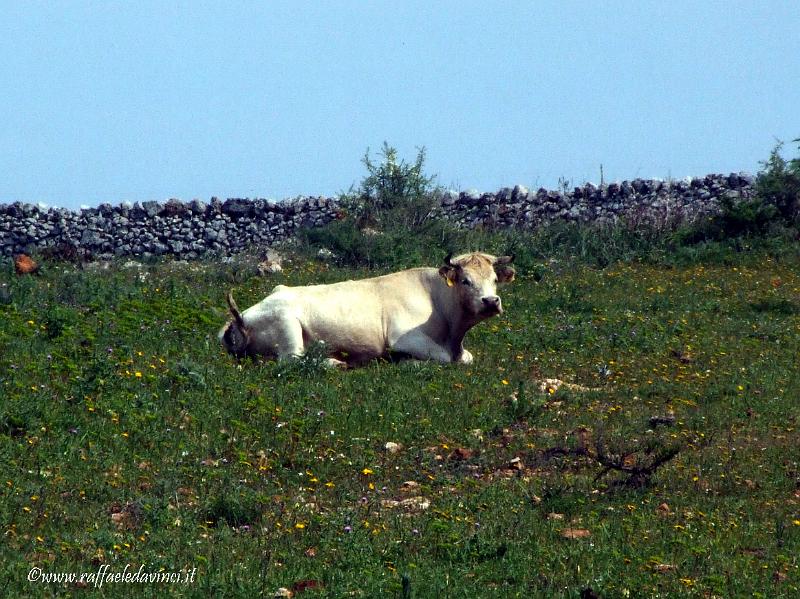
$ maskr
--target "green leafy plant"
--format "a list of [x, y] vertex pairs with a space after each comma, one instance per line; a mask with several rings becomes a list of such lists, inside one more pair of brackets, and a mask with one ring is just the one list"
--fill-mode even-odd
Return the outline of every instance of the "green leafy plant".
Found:
[[426, 151], [424, 147], [419, 149], [415, 161], [411, 164], [399, 158], [397, 150], [384, 141], [378, 163], [372, 160], [368, 148], [362, 160], [368, 174], [362, 181], [357, 191], [347, 195], [342, 200], [353, 209], [356, 219], [361, 227], [380, 226], [390, 224], [401, 224], [405, 227], [418, 228], [427, 221], [434, 206], [435, 176], [429, 176], [424, 173]]
[[423, 234], [429, 230], [441, 228], [433, 217], [438, 189], [434, 185], [435, 177], [424, 174], [425, 148], [419, 149], [415, 160], [411, 164], [399, 158], [397, 150], [384, 142], [379, 161], [372, 160], [368, 149], [362, 161], [368, 173], [361, 183], [339, 198], [346, 217], [321, 228], [308, 229], [302, 232], [303, 241], [315, 248], [325, 247], [333, 252], [340, 265], [377, 267], [394, 265], [400, 257], [407, 262], [419, 257], [418, 252], [413, 251], [407, 240], [410, 233]]
[[[778, 142], [767, 160], [762, 163], [763, 169], [759, 174], [756, 181], [756, 189], [757, 195], [763, 203], [774, 208], [775, 213], [789, 225], [797, 225], [800, 217], [800, 156], [787, 161], [781, 154], [783, 143]], [[800, 137], [792, 142], [800, 144]]]
[[788, 161], [780, 154], [784, 143], [778, 142], [771, 152], [769, 158], [761, 163], [763, 167], [756, 178], [754, 198], [744, 198], [726, 195], [720, 198], [721, 209], [719, 214], [697, 223], [679, 229], [675, 237], [679, 245], [690, 245], [703, 242], [736, 240], [747, 237], [766, 237], [779, 233], [781, 228], [796, 228], [800, 222], [800, 157]]

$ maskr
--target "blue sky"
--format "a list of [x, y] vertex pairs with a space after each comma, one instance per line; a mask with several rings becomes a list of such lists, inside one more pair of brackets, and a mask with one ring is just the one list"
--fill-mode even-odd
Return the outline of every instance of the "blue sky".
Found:
[[800, 9], [797, 1], [715, 1], [367, 2], [24, 2], [0, 0], [0, 204], [19, 200], [71, 207], [109, 202], [222, 197], [284, 197], [337, 194], [364, 177], [361, 158], [368, 147], [377, 152], [385, 140], [412, 161], [419, 146], [427, 147], [427, 168], [446, 187], [491, 191], [516, 184], [555, 187], [560, 176], [576, 183], [598, 180], [602, 163], [606, 181], [643, 177], [676, 178], [713, 172], [756, 171], [778, 138], [789, 141], [800, 136]]

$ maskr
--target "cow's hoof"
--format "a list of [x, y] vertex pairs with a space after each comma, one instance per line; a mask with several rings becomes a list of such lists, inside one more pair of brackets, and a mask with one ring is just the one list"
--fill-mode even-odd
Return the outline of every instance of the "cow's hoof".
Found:
[[334, 368], [346, 369], [348, 365], [346, 362], [332, 358], [328, 358], [326, 361], [326, 365], [329, 367]]
[[471, 364], [473, 361], [473, 355], [467, 350], [463, 350], [461, 355], [458, 361], [463, 364]]

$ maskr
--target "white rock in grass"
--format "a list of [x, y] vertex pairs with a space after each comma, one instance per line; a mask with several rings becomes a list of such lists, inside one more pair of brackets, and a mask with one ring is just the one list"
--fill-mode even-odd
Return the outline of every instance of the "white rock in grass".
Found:
[[282, 267], [280, 263], [267, 260], [262, 262], [258, 266], [258, 271], [261, 276], [264, 276], [270, 274], [274, 274], [282, 272]]
[[420, 486], [418, 482], [414, 481], [406, 481], [401, 485], [400, 490], [403, 493], [409, 493], [417, 490]]
[[381, 500], [381, 506], [385, 508], [396, 508], [403, 509], [410, 512], [415, 512], [427, 510], [430, 506], [431, 503], [429, 499], [421, 496], [416, 496], [400, 500], [390, 500], [392, 499]]
[[395, 454], [401, 451], [403, 447], [400, 443], [390, 442], [385, 443], [384, 448], [387, 452], [391, 454]]

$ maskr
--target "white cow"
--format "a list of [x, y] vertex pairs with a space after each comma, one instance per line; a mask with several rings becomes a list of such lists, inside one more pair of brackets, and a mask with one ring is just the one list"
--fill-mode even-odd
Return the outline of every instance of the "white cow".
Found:
[[302, 355], [310, 343], [324, 342], [329, 352], [331, 365], [359, 364], [395, 351], [416, 359], [470, 364], [474, 356], [461, 345], [466, 332], [480, 321], [503, 312], [501, 301], [496, 294], [497, 283], [511, 282], [514, 278], [513, 257], [502, 257], [476, 252], [447, 258], [441, 268], [417, 268], [368, 279], [299, 287], [277, 286], [265, 299], [240, 313], [230, 292], [227, 299], [233, 319], [221, 329], [218, 336], [229, 352], [238, 357], [261, 355], [282, 358]]

